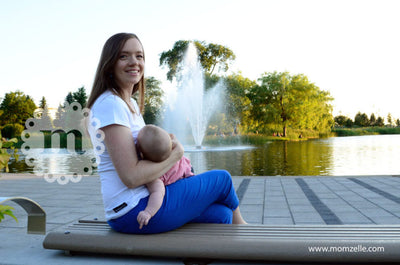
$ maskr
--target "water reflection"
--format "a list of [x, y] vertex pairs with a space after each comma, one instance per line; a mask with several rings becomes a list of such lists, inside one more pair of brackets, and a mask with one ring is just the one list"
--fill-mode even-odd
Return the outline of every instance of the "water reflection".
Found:
[[374, 135], [376, 136], [348, 137], [333, 138], [331, 141], [325, 141], [329, 144], [333, 151], [335, 166], [332, 170], [332, 175], [354, 175], [358, 174], [367, 175], [379, 174], [400, 175], [400, 135]]
[[[297, 142], [284, 142], [278, 141], [270, 142], [262, 146], [239, 148], [220, 147], [223, 149], [215, 148], [201, 151], [189, 150], [185, 154], [191, 161], [196, 173], [200, 173], [212, 169], [225, 169], [237, 176], [270, 176], [287, 175], [291, 176], [324, 175], [334, 176], [347, 175], [400, 175], [400, 162], [400, 135], [381, 135], [379, 136], [368, 136], [348, 137], [321, 139]], [[78, 167], [89, 156], [93, 156], [91, 150], [84, 154], [70, 153], [65, 149], [48, 149], [40, 155], [42, 159], [38, 162], [41, 169], [54, 174], [68, 174], [79, 171]], [[33, 168], [25, 165], [23, 155], [18, 162], [13, 161], [10, 166], [10, 172], [26, 172], [35, 173]]]
[[291, 142], [283, 142], [271, 142], [265, 145], [250, 149], [221, 152], [204, 152], [190, 153], [186, 154], [191, 161], [197, 172], [201, 172], [217, 168], [228, 169], [232, 175], [253, 176], [263, 176], [267, 175], [271, 176], [284, 175], [328, 175], [332, 166], [332, 148], [327, 144], [316, 144], [315, 141]]
[[33, 157], [35, 157], [35, 167], [28, 166], [25, 162], [25, 157], [21, 152], [19, 160], [17, 163], [13, 158], [10, 165], [10, 173], [30, 173], [39, 175], [48, 174], [61, 174], [70, 175], [74, 173], [83, 174], [82, 164], [89, 168], [91, 164], [87, 164], [87, 161], [94, 158], [94, 152], [91, 150], [87, 150], [83, 153], [71, 152], [66, 149], [62, 149], [50, 148], [48, 149], [31, 149], [30, 152]]

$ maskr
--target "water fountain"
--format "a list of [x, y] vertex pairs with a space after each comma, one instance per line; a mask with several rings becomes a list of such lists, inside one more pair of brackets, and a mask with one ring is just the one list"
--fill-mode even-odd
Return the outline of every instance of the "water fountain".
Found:
[[[224, 91], [223, 83], [219, 83], [205, 92], [204, 76], [204, 72], [198, 58], [197, 50], [194, 44], [190, 41], [180, 68], [182, 69], [177, 76], [177, 89], [175, 99], [167, 102], [167, 108], [163, 127], [168, 131], [175, 134], [180, 142], [187, 145], [189, 141], [187, 135], [191, 131], [194, 143], [196, 149], [203, 149], [202, 144], [206, 131], [209, 120], [211, 116], [222, 105], [222, 94]], [[188, 129], [188, 124], [190, 124], [190, 129]]]

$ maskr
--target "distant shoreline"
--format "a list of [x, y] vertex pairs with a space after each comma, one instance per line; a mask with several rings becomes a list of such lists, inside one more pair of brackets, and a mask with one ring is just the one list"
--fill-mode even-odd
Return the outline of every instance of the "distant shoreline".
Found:
[[339, 137], [346, 136], [353, 136], [374, 135], [381, 135], [396, 134], [400, 134], [400, 127], [362, 127], [358, 128], [334, 128], [332, 131], [335, 135]]
[[[292, 132], [286, 137], [277, 136], [273, 136], [269, 134], [252, 134], [252, 133], [240, 135], [216, 136], [211, 136], [209, 135], [204, 138], [203, 145], [216, 145], [239, 144], [244, 144], [257, 145], [272, 141], [303, 141], [322, 138], [339, 137], [353, 136], [376, 135], [391, 135], [400, 134], [400, 127], [360, 127], [356, 128], [335, 128], [329, 133], [324, 134], [319, 136], [317, 132], [311, 133], [303, 132], [300, 130], [294, 133]], [[15, 146], [19, 150], [24, 142], [20, 138], [18, 142]], [[83, 144], [78, 140], [81, 146]], [[301, 133], [302, 137], [298, 137]], [[67, 146], [59, 146], [62, 148]]]
[[297, 137], [293, 138], [293, 133], [288, 137], [273, 136], [268, 134], [246, 134], [234, 136], [226, 136], [222, 137], [214, 136], [206, 136], [203, 142], [205, 145], [209, 144], [213, 145], [226, 144], [243, 144], [258, 145], [263, 144], [267, 142], [274, 141], [304, 141], [308, 140], [325, 138], [336, 137], [356, 136], [373, 135], [391, 135], [400, 134], [400, 127], [360, 127], [358, 128], [335, 128], [329, 133], [325, 134], [321, 136], [310, 134], [304, 133], [302, 138]]

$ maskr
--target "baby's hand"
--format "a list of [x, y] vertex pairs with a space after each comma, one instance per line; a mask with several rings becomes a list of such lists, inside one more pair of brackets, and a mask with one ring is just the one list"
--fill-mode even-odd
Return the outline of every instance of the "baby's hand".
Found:
[[142, 211], [138, 213], [137, 220], [139, 224], [139, 229], [142, 229], [143, 225], [147, 225], [149, 221], [151, 218], [151, 214], [146, 211]]

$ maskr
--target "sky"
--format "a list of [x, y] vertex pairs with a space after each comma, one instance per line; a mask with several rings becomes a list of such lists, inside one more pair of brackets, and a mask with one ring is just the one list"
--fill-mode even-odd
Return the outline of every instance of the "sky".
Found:
[[57, 108], [64, 100], [66, 95], [84, 86], [89, 95], [103, 44], [110, 36], [119, 32], [132, 32], [138, 35], [144, 47], [146, 58], [145, 76], [153, 76], [162, 81], [162, 87], [168, 90], [172, 85], [166, 78], [166, 69], [159, 66], [159, 54], [172, 48], [177, 40], [197, 40], [224, 45], [232, 50], [237, 57], [228, 73], [239, 73], [255, 81], [266, 72], [280, 72], [287, 71], [291, 74], [305, 74], [308, 79], [322, 90], [329, 91], [333, 99], [333, 115], [345, 115], [353, 119], [357, 111], [386, 118], [389, 112], [395, 119], [400, 118], [399, 97], [400, 85], [398, 81], [400, 73], [400, 15], [400, 2], [396, 0], [205, 0], [198, 1], [184, 0], [113, 0], [62, 0], [58, 1], [42, 0], [0, 0], [0, 98], [6, 93], [18, 90], [32, 97], [37, 105], [44, 95], [50, 107]]

